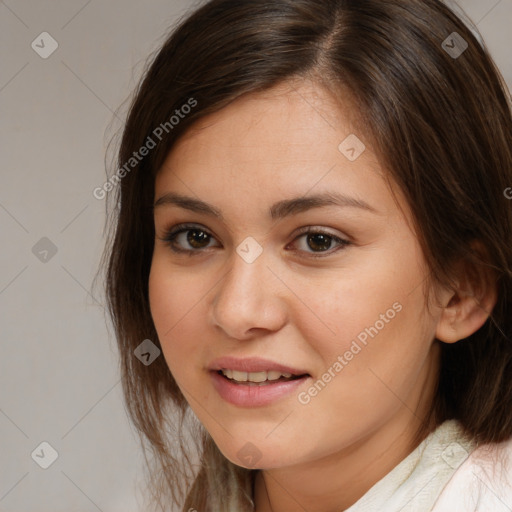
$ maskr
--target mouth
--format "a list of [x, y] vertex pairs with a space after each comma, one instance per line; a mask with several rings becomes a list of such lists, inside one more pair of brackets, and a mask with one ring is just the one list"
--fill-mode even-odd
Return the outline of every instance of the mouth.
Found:
[[212, 385], [223, 400], [238, 407], [246, 408], [267, 406], [292, 395], [306, 385], [311, 376], [304, 368], [293, 367], [274, 360], [257, 357], [240, 358], [227, 356], [214, 360], [208, 368], [211, 378]]
[[287, 372], [282, 372], [278, 370], [251, 372], [239, 371], [227, 368], [223, 368], [215, 372], [219, 375], [234, 384], [238, 384], [246, 386], [264, 386], [297, 380], [311, 376], [307, 373], [301, 374], [294, 374]]
[[299, 392], [302, 387], [306, 386], [311, 376], [307, 373], [292, 373], [277, 369], [246, 372], [239, 369], [222, 368], [210, 370], [213, 386], [224, 401], [241, 408], [251, 408], [268, 406], [279, 400], [285, 399]]

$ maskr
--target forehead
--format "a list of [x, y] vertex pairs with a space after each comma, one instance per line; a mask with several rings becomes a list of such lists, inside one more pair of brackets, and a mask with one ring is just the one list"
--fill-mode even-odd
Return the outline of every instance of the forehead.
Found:
[[[331, 191], [341, 192], [392, 209], [390, 193], [384, 179], [384, 172], [366, 137], [359, 128], [358, 112], [348, 94], [345, 100], [336, 98], [321, 86], [313, 82], [304, 80], [285, 83], [263, 92], [244, 95], [219, 111], [201, 118], [180, 138], [171, 150], [157, 176], [155, 186], [155, 197], [170, 190], [194, 195], [213, 204], [216, 197], [221, 203], [229, 194], [248, 205], [252, 196], [267, 197], [269, 204], [282, 198]], [[346, 139], [361, 154], [355, 159], [347, 158]]]
[[193, 150], [196, 159], [201, 156], [201, 145], [209, 145], [208, 153], [214, 149], [219, 152], [227, 149], [229, 154], [236, 147], [236, 158], [243, 158], [245, 149], [249, 158], [255, 151], [260, 158], [266, 156], [257, 150], [262, 147], [283, 153], [283, 157], [307, 157], [309, 153], [313, 159], [317, 148], [324, 152], [329, 146], [336, 156], [340, 135], [361, 132], [355, 125], [358, 118], [358, 112], [351, 98], [347, 92], [342, 101], [316, 82], [295, 79], [281, 84], [262, 92], [245, 94], [219, 111], [201, 118], [178, 140], [172, 151], [182, 153]]

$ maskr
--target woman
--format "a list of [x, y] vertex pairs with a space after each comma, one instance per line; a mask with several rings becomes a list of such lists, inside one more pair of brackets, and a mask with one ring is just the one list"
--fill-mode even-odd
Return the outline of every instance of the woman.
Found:
[[339, 0], [211, 0], [180, 23], [157, 53], [136, 92], [123, 133], [116, 172], [109, 183], [115, 203], [106, 291], [120, 349], [124, 393], [131, 418], [153, 454], [151, 488], [154, 504], [186, 511], [270, 512], [502, 510], [512, 510], [511, 470], [512, 404], [512, 206], [503, 193], [512, 183], [512, 121], [509, 92], [487, 51], [457, 16], [438, 0], [343, 1]]

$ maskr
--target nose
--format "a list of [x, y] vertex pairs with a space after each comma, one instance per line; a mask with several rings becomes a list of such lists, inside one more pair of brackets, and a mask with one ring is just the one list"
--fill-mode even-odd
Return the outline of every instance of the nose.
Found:
[[269, 267], [264, 251], [252, 264], [244, 260], [238, 253], [234, 252], [229, 262], [230, 266], [218, 285], [211, 306], [211, 316], [213, 324], [221, 328], [229, 337], [239, 339], [248, 339], [257, 335], [261, 335], [263, 331], [277, 331], [285, 324], [287, 317], [285, 296], [286, 288], [276, 276], [277, 272]]

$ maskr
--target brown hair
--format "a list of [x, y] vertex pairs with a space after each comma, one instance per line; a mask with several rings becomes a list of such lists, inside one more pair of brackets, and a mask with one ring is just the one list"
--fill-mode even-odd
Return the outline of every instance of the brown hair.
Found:
[[[498, 289], [497, 305], [483, 327], [466, 339], [454, 344], [442, 344], [440, 377], [430, 414], [437, 424], [455, 417], [476, 442], [498, 442], [512, 437], [512, 206], [502, 192], [512, 185], [512, 117], [509, 91], [488, 52], [461, 19], [439, 0], [211, 0], [178, 24], [150, 63], [132, 101], [119, 149], [117, 165], [126, 169], [110, 197], [115, 203], [111, 213], [111, 238], [103, 258], [108, 258], [106, 294], [120, 352], [123, 389], [128, 411], [142, 439], [149, 441], [152, 455], [154, 503], [162, 506], [168, 496], [184, 510], [253, 511], [251, 488], [255, 471], [234, 465], [222, 455], [207, 432], [191, 419], [191, 439], [198, 443], [194, 450], [182, 435], [189, 409], [162, 356], [147, 367], [134, 357], [134, 349], [146, 338], [160, 346], [149, 309], [148, 282], [154, 241], [153, 206], [155, 176], [176, 140], [197, 120], [228, 105], [243, 94], [262, 91], [291, 78], [312, 77], [339, 95], [343, 86], [357, 101], [360, 118], [366, 127], [365, 136], [405, 196], [413, 214], [418, 237], [434, 279], [441, 283], [451, 283], [450, 265], [460, 259], [493, 269]], [[165, 126], [165, 135], [147, 155], [126, 167], [133, 154], [155, 137], [155, 128]], [[445, 40], [454, 48], [454, 31], [469, 45], [459, 57], [449, 53]], [[175, 111], [192, 100], [198, 103], [176, 122], [168, 124]], [[479, 240], [489, 255], [485, 262], [472, 248], [472, 241]]]

